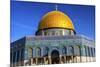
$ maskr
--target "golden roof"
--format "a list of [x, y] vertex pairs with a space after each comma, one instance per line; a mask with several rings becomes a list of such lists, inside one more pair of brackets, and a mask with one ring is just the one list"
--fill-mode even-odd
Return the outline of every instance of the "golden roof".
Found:
[[39, 30], [49, 28], [65, 28], [74, 30], [74, 27], [70, 18], [62, 12], [58, 11], [53, 11], [49, 12], [45, 15], [43, 17], [39, 24], [38, 28]]

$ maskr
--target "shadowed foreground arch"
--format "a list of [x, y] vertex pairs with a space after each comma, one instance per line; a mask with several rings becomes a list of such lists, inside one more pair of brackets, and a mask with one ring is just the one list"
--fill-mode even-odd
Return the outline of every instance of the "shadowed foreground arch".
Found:
[[57, 50], [53, 50], [51, 53], [51, 58], [52, 64], [59, 64], [59, 52]]

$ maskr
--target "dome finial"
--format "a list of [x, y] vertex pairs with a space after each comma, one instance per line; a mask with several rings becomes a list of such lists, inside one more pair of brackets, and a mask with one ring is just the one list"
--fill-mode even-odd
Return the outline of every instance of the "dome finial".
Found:
[[57, 12], [58, 8], [58, 5], [57, 4], [55, 6]]

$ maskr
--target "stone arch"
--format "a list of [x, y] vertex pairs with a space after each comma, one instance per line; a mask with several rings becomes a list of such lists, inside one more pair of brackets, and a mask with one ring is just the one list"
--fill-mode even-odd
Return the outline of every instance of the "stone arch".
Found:
[[32, 58], [33, 56], [33, 50], [31, 46], [30, 48], [29, 46], [28, 51], [29, 58]]
[[60, 54], [58, 50], [53, 50], [51, 53], [51, 58], [52, 64], [59, 64], [60, 61], [59, 56]]
[[92, 58], [94, 53], [93, 52], [93, 48], [91, 46], [91, 56]]
[[78, 45], [76, 45], [77, 50], [78, 54], [79, 57], [81, 54], [81, 47]]
[[17, 57], [16, 62], [19, 62], [20, 52], [20, 50], [17, 50]]
[[72, 46], [67, 47], [69, 48], [69, 53], [70, 55], [74, 55], [74, 47]]
[[83, 55], [86, 56], [87, 56], [87, 52], [86, 45], [83, 45], [83, 49], [82, 49], [83, 51]]
[[62, 48], [62, 53], [65, 54], [67, 53], [67, 49], [64, 45]]
[[37, 57], [40, 57], [41, 55], [41, 48], [39, 47], [36, 48], [36, 53]]
[[88, 51], [87, 46], [85, 46], [85, 50], [86, 58], [88, 55]]
[[21, 51], [21, 61], [25, 60], [24, 59], [24, 48], [22, 48]]
[[75, 45], [74, 57], [73, 58], [74, 60], [72, 61], [77, 62], [81, 62], [81, 45]]
[[17, 62], [16, 61], [16, 58], [17, 54], [16, 56], [17, 52], [15, 50], [13, 53], [13, 63]]
[[95, 57], [95, 48], [93, 48], [93, 54], [94, 52], [93, 57]]
[[44, 52], [45, 53], [44, 56], [48, 56], [49, 50], [49, 48], [47, 47], [45, 47]]
[[90, 50], [89, 46], [87, 46], [88, 55], [90, 58]]

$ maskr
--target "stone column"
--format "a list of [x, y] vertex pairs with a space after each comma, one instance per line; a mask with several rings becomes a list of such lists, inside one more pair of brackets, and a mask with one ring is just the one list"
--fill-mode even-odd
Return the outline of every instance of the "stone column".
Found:
[[51, 56], [48, 56], [49, 62], [49, 64], [53, 64], [51, 62]]
[[72, 64], [74, 61], [73, 56], [71, 56], [72, 60]]
[[38, 64], [38, 58], [36, 56], [35, 60], [36, 58], [36, 64]]
[[77, 63], [77, 59], [75, 55], [73, 58], [74, 63]]
[[60, 65], [62, 62], [62, 56], [61, 55], [59, 56], [60, 60]]
[[66, 63], [68, 63], [68, 56], [66, 56]]
[[31, 65], [31, 57], [28, 61], [28, 64]]
[[29, 59], [32, 61], [30, 63], [32, 66], [33, 62], [33, 58]]
[[46, 64], [46, 57], [44, 57], [44, 64]]
[[64, 56], [64, 61], [66, 64], [66, 56]]

